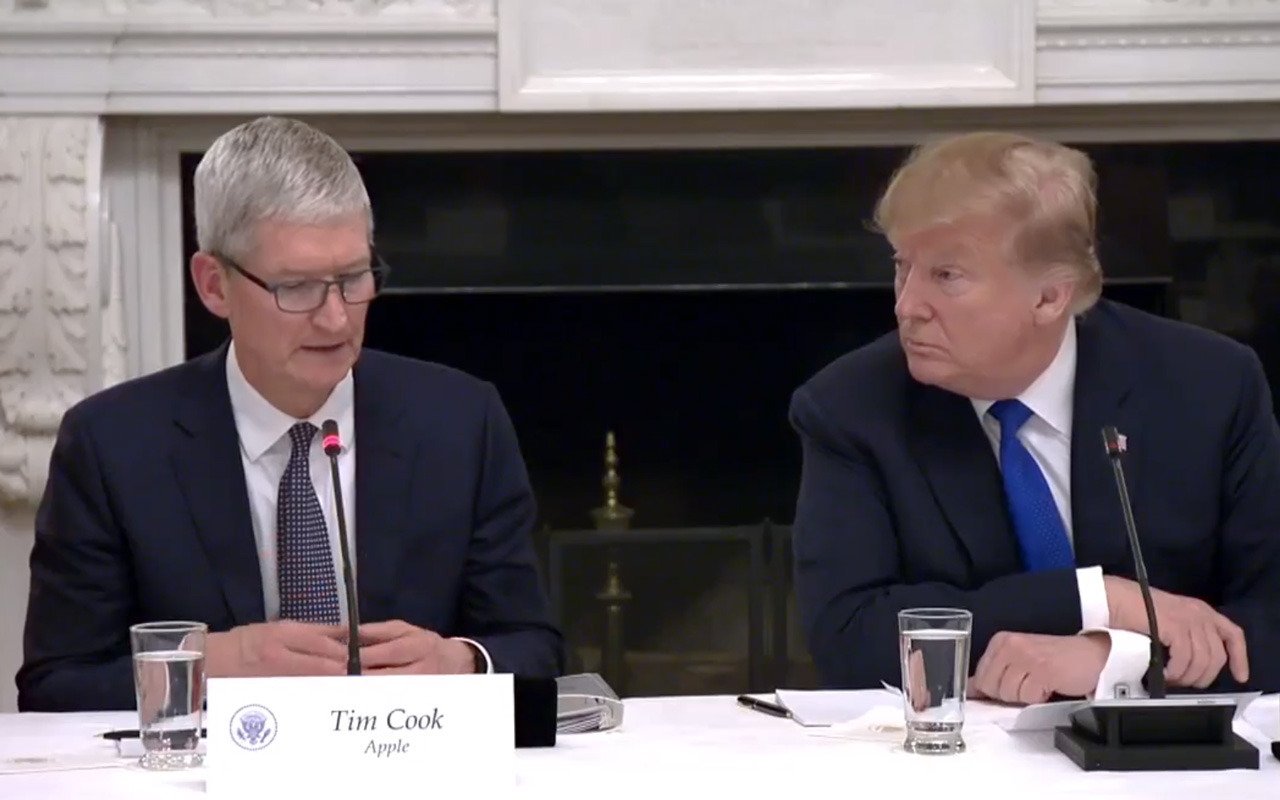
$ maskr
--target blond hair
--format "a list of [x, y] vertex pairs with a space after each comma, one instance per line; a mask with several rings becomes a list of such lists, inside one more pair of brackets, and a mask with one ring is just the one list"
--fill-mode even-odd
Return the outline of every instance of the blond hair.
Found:
[[1101, 294], [1102, 274], [1096, 251], [1096, 175], [1089, 157], [1080, 151], [1055, 143], [1010, 133], [980, 132], [952, 137], [917, 147], [895, 174], [877, 204], [874, 217], [875, 228], [886, 235], [903, 234], [940, 224], [960, 223], [967, 218], [999, 216], [1014, 221], [1009, 242], [1012, 260], [1022, 267], [1042, 271], [1068, 271], [1077, 280], [1071, 310], [1078, 314], [1090, 308]]

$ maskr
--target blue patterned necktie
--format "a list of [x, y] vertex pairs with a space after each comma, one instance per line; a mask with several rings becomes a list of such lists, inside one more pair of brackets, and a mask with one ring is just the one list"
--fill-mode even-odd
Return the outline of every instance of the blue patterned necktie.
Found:
[[293, 449], [279, 486], [277, 513], [277, 569], [281, 619], [338, 625], [340, 616], [335, 569], [326, 521], [311, 478], [309, 450], [317, 428], [309, 422], [299, 422], [288, 431]]
[[1024, 568], [1030, 572], [1074, 567], [1074, 558], [1062, 518], [1058, 511], [1045, 476], [1031, 454], [1017, 437], [1017, 433], [1033, 414], [1028, 407], [1016, 399], [995, 402], [988, 411], [1000, 424], [1000, 461], [1008, 508], [1019, 543]]

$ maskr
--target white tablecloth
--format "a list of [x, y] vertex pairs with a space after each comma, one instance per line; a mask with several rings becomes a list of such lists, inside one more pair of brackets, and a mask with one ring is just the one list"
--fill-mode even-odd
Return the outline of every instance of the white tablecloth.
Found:
[[[954, 756], [916, 756], [889, 742], [851, 741], [816, 735], [818, 731], [740, 707], [728, 696], [628, 699], [622, 728], [605, 733], [560, 736], [555, 748], [517, 751], [518, 797], [629, 797], [664, 790], [659, 798], [761, 796], [768, 792], [813, 792], [812, 797], [868, 797], [873, 788], [879, 796], [1017, 798], [1021, 800], [1087, 796], [1092, 799], [1145, 797], [1243, 800], [1250, 798], [1280, 799], [1280, 763], [1270, 754], [1270, 740], [1280, 737], [1280, 698], [1272, 694], [1253, 703], [1236, 729], [1263, 751], [1260, 771], [1140, 773], [1084, 773], [1053, 748], [1050, 732], [1011, 734], [990, 723], [1015, 711], [969, 703], [966, 726], [967, 753]], [[0, 776], [0, 799], [85, 797], [130, 800], [191, 797], [205, 793], [203, 768], [180, 773], [152, 773], [139, 769], [132, 760], [116, 759], [113, 767]], [[96, 737], [108, 729], [137, 726], [133, 713], [0, 714], [0, 761], [17, 756], [115, 754], [114, 745]], [[406, 796], [429, 797], [424, 784]]]

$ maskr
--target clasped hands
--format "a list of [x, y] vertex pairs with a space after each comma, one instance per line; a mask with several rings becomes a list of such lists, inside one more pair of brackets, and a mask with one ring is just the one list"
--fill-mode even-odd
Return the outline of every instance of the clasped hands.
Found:
[[[333, 626], [282, 620], [248, 625], [208, 636], [206, 644], [206, 670], [211, 677], [346, 675], [348, 630], [346, 626]], [[434, 632], [397, 620], [364, 624], [359, 627], [360, 660], [363, 675], [404, 674], [459, 674], [475, 672], [474, 650], [466, 642], [442, 637]]]
[[[1005, 631], [994, 634], [969, 681], [969, 696], [1010, 703], [1029, 704], [1044, 702], [1053, 696], [1091, 697], [1110, 653], [1110, 636], [1104, 633], [1059, 636]], [[1248, 680], [1249, 670], [1244, 633], [1237, 625], [1201, 600], [1152, 589], [1159, 636], [1167, 651], [1165, 677], [1169, 687], [1207, 688], [1227, 665], [1233, 678], [1240, 684]], [[1138, 584], [1128, 579], [1104, 575], [1111, 628], [1149, 634], [1145, 609]]]

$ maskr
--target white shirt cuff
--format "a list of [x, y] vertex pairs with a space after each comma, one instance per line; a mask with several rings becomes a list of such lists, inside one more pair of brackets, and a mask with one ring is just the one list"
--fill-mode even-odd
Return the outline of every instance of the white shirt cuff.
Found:
[[1082, 633], [1105, 633], [1109, 635], [1111, 644], [1107, 660], [1100, 674], [1092, 699], [1112, 699], [1126, 697], [1147, 697], [1143, 682], [1150, 664], [1150, 640], [1147, 636], [1129, 631], [1114, 629], [1083, 630]]
[[1106, 590], [1101, 566], [1093, 566], [1076, 570], [1082, 625], [1082, 632], [1107, 629], [1110, 623]]
[[464, 637], [452, 637], [455, 641], [459, 641], [470, 645], [480, 652], [484, 659], [485, 665], [485, 669], [483, 674], [493, 674], [493, 662], [487, 650], [477, 641]]

